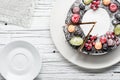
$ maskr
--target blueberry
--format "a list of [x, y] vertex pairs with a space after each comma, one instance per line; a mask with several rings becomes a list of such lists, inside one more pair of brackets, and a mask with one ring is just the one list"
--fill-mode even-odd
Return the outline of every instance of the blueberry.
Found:
[[112, 24], [115, 25], [119, 24], [118, 23], [118, 21], [114, 19], [113, 21], [112, 19]]
[[108, 50], [108, 44], [103, 44], [103, 50], [106, 51]]
[[81, 10], [84, 10], [85, 8], [85, 6], [81, 3], [79, 6]]
[[115, 18], [120, 21], [120, 13], [116, 13], [118, 14], [115, 14]]
[[80, 27], [78, 25], [76, 28], [76, 32], [75, 30], [74, 35], [78, 36], [82, 36], [82, 31]]

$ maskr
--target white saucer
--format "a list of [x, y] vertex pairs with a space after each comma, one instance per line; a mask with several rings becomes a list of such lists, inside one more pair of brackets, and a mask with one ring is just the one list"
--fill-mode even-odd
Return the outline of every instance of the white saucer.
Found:
[[52, 17], [51, 16], [51, 21], [50, 25], [51, 35], [55, 44], [57, 48], [64, 57], [68, 60], [74, 64], [75, 64], [83, 68], [90, 69], [100, 69], [109, 67], [119, 62], [120, 60], [120, 47], [119, 47], [112, 52], [107, 54], [108, 55], [98, 56], [91, 56], [80, 53], [79, 54], [76, 50], [72, 49], [70, 45], [69, 46], [66, 40], [64, 34], [62, 25], [63, 26], [64, 26], [66, 17], [69, 9], [70, 9], [71, 5], [73, 4], [75, 0], [57, 0], [56, 5], [54, 7], [53, 11], [51, 15]]
[[3, 49], [0, 54], [0, 70], [3, 77], [7, 80], [32, 80], [39, 74], [41, 67], [41, 58], [38, 51], [37, 50], [34, 46], [27, 42], [23, 41], [15, 41], [11, 43], [10, 42], [7, 46], [6, 45]]

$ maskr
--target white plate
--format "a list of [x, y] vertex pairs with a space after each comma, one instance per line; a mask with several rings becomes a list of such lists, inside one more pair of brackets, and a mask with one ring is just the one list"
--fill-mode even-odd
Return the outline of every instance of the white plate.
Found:
[[34, 46], [27, 42], [23, 41], [15, 41], [11, 43], [10, 42], [7, 46], [6, 45], [3, 49], [0, 54], [0, 69], [2, 70], [0, 70], [3, 77], [7, 80], [32, 80], [39, 74], [41, 67], [41, 58], [38, 51], [37, 50]]
[[57, 48], [64, 57], [68, 60], [74, 64], [75, 64], [83, 68], [90, 69], [100, 69], [109, 67], [119, 62], [120, 60], [120, 49], [119, 49], [120, 47], [119, 47], [112, 52], [107, 54], [108, 55], [98, 56], [91, 56], [80, 53], [79, 53], [75, 50], [71, 48], [66, 41], [63, 30], [63, 27], [61, 26], [64, 26], [66, 17], [69, 9], [70, 9], [71, 5], [73, 4], [75, 0], [57, 0], [56, 5], [54, 7], [53, 11], [51, 15], [51, 21], [50, 25], [51, 33], [53, 40]]

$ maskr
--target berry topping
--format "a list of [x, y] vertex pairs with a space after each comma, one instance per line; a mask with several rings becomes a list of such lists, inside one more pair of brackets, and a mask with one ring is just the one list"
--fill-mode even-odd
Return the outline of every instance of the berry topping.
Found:
[[69, 25], [68, 27], [68, 31], [71, 32], [75, 32], [75, 26], [73, 25]]
[[116, 37], [114, 32], [108, 31], [106, 34], [106, 38], [109, 39], [115, 39]]
[[83, 0], [84, 4], [88, 5], [94, 0]]
[[95, 45], [95, 49], [99, 50], [102, 49], [102, 43], [100, 42], [96, 42]]
[[114, 29], [115, 35], [120, 35], [120, 24], [116, 25], [116, 27]]
[[90, 7], [91, 9], [96, 10], [99, 8], [100, 2], [99, 0], [95, 0], [93, 1], [92, 2], [92, 3]]
[[96, 44], [95, 41], [97, 38], [97, 36], [93, 36], [91, 34], [88, 38], [88, 40], [86, 42], [84, 48], [85, 46], [85, 49], [89, 51], [92, 50], [93, 46]]
[[96, 5], [100, 5], [100, 1], [98, 1], [100, 0], [96, 1], [95, 5], [96, 3]]
[[103, 4], [106, 6], [108, 6], [111, 2], [111, 0], [103, 0]]
[[80, 15], [78, 14], [73, 14], [72, 17], [72, 19], [71, 19], [73, 23], [78, 23], [80, 20]]
[[88, 47], [90, 45], [87, 43], [85, 43], [85, 47]]
[[80, 37], [74, 37], [69, 41], [71, 45], [75, 46], [79, 46], [83, 44], [83, 39]]
[[108, 44], [103, 44], [103, 50], [106, 51], [108, 50]]
[[91, 36], [90, 39], [91, 40], [93, 41], [97, 39], [97, 36]]
[[91, 40], [86, 41], [89, 43], [91, 43]]
[[107, 44], [108, 42], [108, 46], [114, 46], [114, 41], [112, 39], [108, 39]]
[[95, 42], [91, 43], [94, 45], [92, 46], [95, 46]]
[[105, 33], [107, 34], [105, 35], [109, 36], [110, 34], [110, 36], [115, 34], [113, 33], [115, 32], [109, 31]]
[[118, 41], [120, 40], [116, 41], [116, 45], [119, 46], [120, 45], [120, 41]]
[[80, 8], [78, 6], [74, 6], [76, 7], [73, 7], [72, 12], [75, 13], [79, 13], [80, 12]]
[[94, 40], [94, 37], [92, 36], [91, 35], [90, 40]]
[[112, 12], [116, 12], [118, 9], [118, 5], [115, 3], [111, 3], [109, 7], [110, 11]]
[[[120, 45], [120, 9], [119, 11], [120, 7], [118, 0], [81, 0], [84, 2], [78, 1], [75, 2], [70, 9], [68, 14], [67, 15], [65, 24], [66, 24], [64, 27], [64, 32], [66, 39], [72, 48], [80, 50], [78, 51], [86, 54], [93, 55], [102, 55], [107, 53], [116, 48]], [[110, 23], [110, 25], [109, 29], [107, 28], [105, 28], [109, 30], [106, 34], [103, 35], [99, 34], [99, 31], [97, 28], [97, 24], [103, 20], [104, 23], [107, 20], [103, 19], [105, 20], [102, 19], [99, 14], [100, 14], [102, 14], [98, 12], [101, 11], [101, 7], [102, 8], [107, 11], [107, 15], [108, 15], [110, 21], [107, 23]], [[98, 16], [100, 18], [101, 18], [101, 20], [97, 20], [99, 19], [96, 17], [93, 19], [92, 20], [93, 15], [92, 17], [88, 16], [88, 15], [96, 13], [99, 15], [95, 15]], [[91, 24], [90, 26], [94, 25], [93, 26], [90, 30], [86, 27], [86, 29], [84, 30], [85, 26], [84, 28], [82, 28], [83, 26], [81, 25], [85, 25], [89, 27], [89, 24]], [[93, 12], [94, 13], [90, 13], [86, 16], [86, 12], [89, 12], [89, 10]], [[98, 33], [94, 33], [93, 28], [97, 30], [98, 32]], [[94, 26], [96, 23], [96, 28], [94, 28]], [[86, 31], [87, 28], [89, 32]], [[90, 20], [87, 19], [90, 18]], [[103, 25], [102, 27], [104, 27]], [[110, 22], [111, 20], [111, 23]], [[67, 25], [67, 28], [66, 26]], [[96, 35], [93, 35], [94, 34]], [[97, 36], [98, 35], [100, 36]]]
[[118, 22], [115, 18], [113, 21], [112, 19], [112, 24], [115, 25], [119, 24], [118, 23]]
[[82, 11], [83, 10], [85, 9], [85, 6], [82, 4], [80, 4], [79, 7]]
[[92, 44], [89, 44], [86, 49], [88, 50], [88, 51], [92, 49]]
[[115, 18], [120, 21], [120, 13], [116, 13], [118, 14], [115, 14]]
[[93, 0], [95, 1], [92, 1], [92, 4], [96, 4], [97, 1]]
[[103, 44], [107, 42], [107, 38], [103, 36], [100, 38], [100, 42]]

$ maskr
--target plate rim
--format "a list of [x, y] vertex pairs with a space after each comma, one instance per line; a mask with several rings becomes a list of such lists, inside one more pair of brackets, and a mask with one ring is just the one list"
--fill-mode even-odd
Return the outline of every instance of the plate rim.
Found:
[[[80, 67], [80, 68], [92, 70], [98, 70], [108, 68], [120, 62], [120, 59], [115, 61], [115, 62], [112, 63], [108, 65], [100, 67], [87, 67], [80, 65], [69, 59], [63, 54], [62, 55], [62, 51], [60, 51], [57, 45], [55, 44], [57, 44], [55, 40], [54, 39], [54, 38], [52, 30], [53, 26], [52, 28], [53, 24], [52, 24], [54, 19], [53, 15], [57, 12], [55, 11], [58, 7], [58, 4], [62, 4], [59, 2], [63, 2], [68, 3], [66, 4], [69, 8], [67, 11], [66, 9], [67, 12], [65, 16], [67, 16], [68, 11], [73, 3], [77, 0], [67, 0], [63, 1], [65, 0], [57, 0], [52, 10], [50, 20], [50, 34], [52, 38], [52, 40], [56, 47], [59, 51], [62, 56], [67, 60], [73, 64], [74, 64]], [[104, 55], [99, 55], [102, 56]], [[68, 1], [66, 2], [64, 1], [66, 1]], [[63, 23], [63, 25], [64, 25], [64, 24]], [[62, 26], [61, 25], [61, 27], [62, 27]], [[107, 54], [106, 53], [106, 55], [107, 55]]]
[[[39, 57], [40, 62], [39, 60], [38, 62], [40, 63], [38, 63], [39, 67], [39, 71], [34, 73], [37, 73], [32, 76], [34, 77], [30, 77], [32, 78], [28, 80], [32, 80], [36, 78], [37, 76], [37, 74], [38, 76], [41, 71], [42, 67], [42, 59], [41, 54], [37, 48], [38, 47], [35, 47], [32, 43], [22, 40], [14, 40], [16, 41], [9, 42], [4, 46], [0, 52], [1, 55], [2, 53], [5, 49], [7, 47], [12, 44], [19, 43], [17, 42], [24, 43], [25, 43], [29, 45], [34, 48], [34, 50], [38, 53]], [[5, 73], [4, 75], [3, 73], [0, 68], [0, 72], [2, 76], [6, 79]], [[21, 80], [20, 78], [19, 80]], [[8, 80], [9, 80], [9, 79], [8, 78]]]

